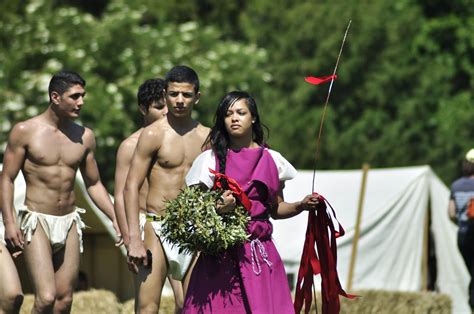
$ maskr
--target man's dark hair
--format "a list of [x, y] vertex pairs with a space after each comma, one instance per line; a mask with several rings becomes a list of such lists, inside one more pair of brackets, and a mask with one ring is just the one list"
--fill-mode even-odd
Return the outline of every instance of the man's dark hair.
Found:
[[71, 71], [60, 71], [53, 76], [49, 84], [48, 93], [51, 102], [51, 93], [56, 92], [61, 96], [66, 90], [75, 85], [79, 85], [84, 88], [86, 86], [86, 82], [78, 73]]
[[464, 159], [462, 163], [462, 170], [463, 176], [470, 176], [474, 175], [474, 163], [469, 161], [465, 159]]
[[183, 65], [179, 65], [174, 67], [167, 73], [165, 77], [166, 83], [166, 88], [168, 88], [170, 82], [183, 83], [189, 83], [193, 85], [196, 94], [199, 90], [200, 85], [198, 76], [196, 72], [191, 68]]
[[144, 106], [148, 110], [149, 106], [153, 104], [154, 102], [158, 102], [165, 95], [163, 95], [165, 87], [165, 81], [161, 79], [148, 79], [140, 85], [137, 94], [137, 100], [139, 106]]

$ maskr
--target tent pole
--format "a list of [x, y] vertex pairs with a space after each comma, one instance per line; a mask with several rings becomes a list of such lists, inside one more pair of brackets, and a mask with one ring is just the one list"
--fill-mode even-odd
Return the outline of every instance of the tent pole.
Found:
[[429, 267], [428, 263], [429, 263], [428, 257], [429, 253], [429, 236], [430, 218], [431, 210], [429, 202], [428, 204], [427, 211], [425, 216], [424, 223], [423, 239], [422, 258], [422, 266], [421, 264], [422, 270], [421, 274], [422, 276], [421, 280], [422, 284], [422, 288], [421, 286], [422, 291], [427, 291], [428, 289], [428, 271]]
[[357, 214], [357, 218], [355, 228], [354, 237], [352, 245], [352, 249], [350, 262], [348, 279], [347, 288], [348, 291], [352, 290], [352, 283], [355, 265], [358, 246], [358, 242], [360, 233], [360, 226], [363, 208], [367, 180], [367, 176], [369, 169], [369, 164], [364, 163], [362, 167], [362, 179], [358, 205]]

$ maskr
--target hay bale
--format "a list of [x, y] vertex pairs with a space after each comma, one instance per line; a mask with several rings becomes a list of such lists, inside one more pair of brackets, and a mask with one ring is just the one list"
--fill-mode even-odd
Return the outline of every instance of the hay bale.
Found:
[[[175, 306], [174, 297], [172, 296], [162, 296], [160, 304], [160, 309], [159, 313], [168, 314], [174, 314]], [[122, 304], [122, 308], [121, 313], [124, 314], [134, 314], [134, 301], [135, 300], [131, 299]]]
[[[446, 295], [432, 292], [406, 292], [375, 290], [358, 290], [350, 293], [361, 296], [355, 299], [340, 298], [341, 302], [341, 313], [362, 314], [421, 314], [425, 313], [434, 314], [449, 314], [453, 311], [450, 297]], [[118, 303], [116, 297], [112, 292], [104, 290], [91, 290], [87, 291], [75, 293], [72, 309], [72, 313], [113, 313], [134, 314], [134, 299], [130, 300], [122, 304]], [[175, 306], [173, 296], [165, 297], [164, 295], [161, 300], [160, 313], [167, 314], [173, 314]], [[34, 301], [34, 295], [25, 295], [23, 305], [20, 311], [21, 314], [31, 313]], [[321, 295], [317, 293], [318, 313], [321, 313]], [[315, 312], [313, 303], [311, 312]]]
[[[446, 295], [432, 292], [404, 292], [394, 291], [372, 290], [351, 291], [351, 293], [361, 296], [354, 299], [348, 299], [340, 296], [341, 306], [341, 313], [362, 314], [420, 314], [424, 313], [437, 314], [449, 314], [453, 311], [450, 297]], [[316, 297], [318, 305], [318, 313], [321, 313], [321, 296], [319, 292]], [[311, 312], [315, 312], [313, 301]]]
[[134, 299], [131, 299], [122, 304], [121, 311], [122, 314], [134, 314]]
[[[104, 290], [99, 290], [91, 289], [91, 290], [74, 293], [71, 313], [94, 313], [115, 314], [120, 312], [121, 306], [118, 302], [115, 294], [110, 291]], [[25, 296], [23, 304], [20, 310], [21, 314], [31, 313], [34, 302], [34, 295], [29, 294]]]
[[173, 314], [175, 309], [175, 301], [173, 296], [162, 296], [160, 304], [160, 313], [171, 314]]
[[92, 290], [78, 292], [74, 294], [73, 302], [72, 307], [72, 313], [92, 313], [115, 314], [120, 312], [121, 305], [118, 301], [116, 296], [113, 292], [106, 290], [100, 290], [90, 289]]
[[22, 314], [27, 314], [31, 313], [34, 303], [34, 295], [30, 294], [28, 294], [24, 296], [23, 304], [22, 305], [19, 313]]

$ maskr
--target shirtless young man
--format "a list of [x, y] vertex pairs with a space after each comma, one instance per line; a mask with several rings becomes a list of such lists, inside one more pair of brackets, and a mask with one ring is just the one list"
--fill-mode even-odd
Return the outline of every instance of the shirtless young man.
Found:
[[[185, 185], [184, 178], [196, 156], [202, 152], [201, 148], [210, 130], [191, 117], [193, 106], [198, 103], [200, 97], [198, 76], [191, 68], [184, 66], [176, 66], [166, 74], [166, 99], [168, 110], [166, 118], [155, 122], [144, 129], [139, 138], [125, 186], [125, 204], [129, 229], [129, 242], [127, 246], [129, 260], [134, 272], [138, 273], [141, 280], [140, 294], [136, 302], [137, 313], [155, 313], [159, 311], [161, 292], [167, 274], [169, 273], [176, 279], [182, 280], [185, 295], [190, 273], [189, 268], [192, 257], [186, 254], [178, 254], [178, 247], [172, 247], [160, 238], [160, 225], [158, 221], [154, 221], [154, 217], [161, 215], [164, 208], [164, 201], [175, 198]], [[142, 242], [139, 221], [139, 190], [148, 175], [149, 189], [146, 203], [147, 215], [147, 220], [144, 226], [145, 238]]]
[[[74, 288], [79, 268], [80, 252], [82, 252], [82, 229], [84, 225], [79, 215], [85, 211], [75, 207], [74, 183], [77, 169], [80, 168], [88, 192], [92, 200], [113, 222], [118, 234], [112, 202], [100, 179], [99, 173], [94, 154], [96, 143], [92, 131], [73, 122], [78, 116], [83, 105], [85, 81], [75, 72], [63, 71], [54, 75], [50, 82], [49, 89], [50, 103], [46, 111], [37, 116], [15, 125], [10, 133], [4, 158], [2, 182], [3, 198], [3, 217], [6, 231], [5, 236], [6, 242], [16, 250], [23, 250], [26, 264], [35, 292], [33, 313], [55, 312], [70, 312]], [[20, 169], [24, 175], [26, 183], [25, 205], [19, 209], [19, 217], [17, 222], [13, 205], [14, 181]]]
[[[0, 313], [18, 313], [23, 302], [23, 294], [19, 276], [11, 255], [10, 254], [5, 245], [4, 236], [4, 227], [2, 217], [2, 193], [0, 188], [0, 273], [3, 277], [0, 281]], [[2, 175], [2, 171], [0, 171], [0, 179]]]
[[[156, 121], [166, 116], [167, 110], [165, 99], [165, 81], [161, 79], [148, 79], [138, 88], [137, 98], [140, 112], [143, 116], [143, 127], [136, 131], [122, 142], [118, 150], [116, 160], [114, 203], [115, 212], [122, 236], [127, 246], [129, 236], [125, 210], [123, 193], [127, 176], [135, 149], [137, 145], [138, 139], [144, 128]], [[184, 299], [181, 283], [170, 276], [168, 276], [169, 281], [173, 291], [175, 299], [175, 312], [180, 312], [182, 308]], [[139, 192], [139, 197], [140, 219], [146, 220], [146, 198], [148, 190], [148, 184], [145, 180]], [[138, 295], [138, 282], [136, 291]]]

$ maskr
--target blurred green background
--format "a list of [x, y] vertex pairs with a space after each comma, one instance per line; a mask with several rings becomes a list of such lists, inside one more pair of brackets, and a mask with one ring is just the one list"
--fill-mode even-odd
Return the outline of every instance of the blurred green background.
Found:
[[184, 0], [176, 1], [116, 0], [33, 0], [29, 1], [1, 0], [0, 17], [0, 142], [3, 154], [9, 131], [14, 123], [42, 112], [48, 106], [47, 87], [53, 73], [62, 69], [76, 70], [87, 80], [87, 96], [79, 123], [95, 130], [98, 146], [96, 154], [103, 179], [112, 193], [116, 151], [120, 141], [142, 125], [135, 96], [138, 87], [145, 79], [163, 76], [174, 65], [185, 64], [194, 68], [200, 76], [202, 97], [195, 114], [205, 125], [211, 126], [218, 100], [228, 91], [239, 89], [249, 91], [257, 101], [263, 121], [270, 129], [269, 146], [279, 151], [298, 168], [312, 168], [319, 124], [328, 85], [313, 86], [303, 82], [306, 75], [320, 76], [332, 74], [344, 32], [350, 18], [352, 23], [340, 63], [325, 122], [317, 169], [343, 169], [358, 168], [366, 161], [373, 167], [388, 167], [429, 164], [447, 184], [460, 174], [460, 161], [467, 150], [474, 146], [474, 107], [472, 103], [474, 68], [474, 6], [471, 0], [317, 1], [258, 0], [254, 1]]

